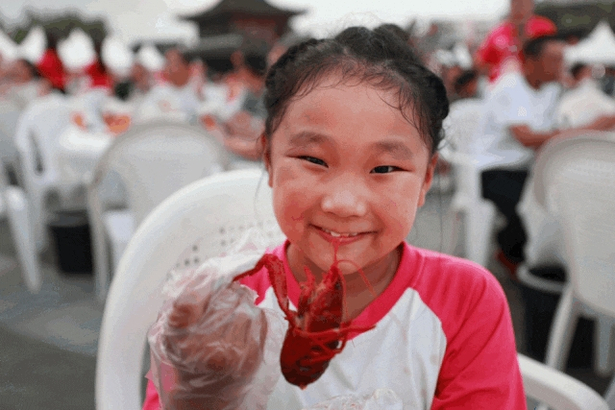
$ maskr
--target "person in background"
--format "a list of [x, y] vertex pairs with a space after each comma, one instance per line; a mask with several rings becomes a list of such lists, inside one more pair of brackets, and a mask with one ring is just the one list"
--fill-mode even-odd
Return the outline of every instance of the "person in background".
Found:
[[190, 64], [183, 52], [178, 48], [171, 48], [165, 54], [166, 62], [163, 75], [166, 82], [163, 84], [153, 86], [144, 98], [135, 115], [135, 119], [140, 120], [167, 116], [185, 120], [192, 122], [196, 121], [198, 111], [202, 101], [199, 97], [199, 90], [195, 89], [194, 84], [190, 82], [191, 77]]
[[468, 70], [464, 70], [456, 79], [454, 83], [453, 88], [455, 94], [451, 100], [456, 100], [470, 98], [478, 98], [478, 82], [479, 78], [477, 70], [472, 69]]
[[[236, 109], [231, 107], [231, 113], [227, 118], [221, 117], [214, 118], [210, 113], [203, 114], [201, 119], [206, 128], [216, 133], [229, 151], [236, 156], [234, 160], [243, 165], [254, 166], [253, 162], [260, 160], [262, 153], [257, 141], [264, 127], [264, 120], [267, 114], [263, 99], [264, 83], [264, 75], [266, 68], [266, 53], [259, 49], [245, 46], [233, 54], [232, 59], [235, 70], [226, 81], [228, 85], [230, 104], [238, 105]], [[248, 161], [245, 165], [242, 161]]]
[[534, 0], [510, 0], [510, 12], [506, 20], [492, 30], [486, 37], [475, 54], [475, 67], [482, 73], [488, 74], [489, 80], [492, 84], [505, 72], [514, 70], [519, 71], [521, 66], [521, 57], [522, 45], [527, 41], [534, 38], [554, 35], [557, 31], [555, 24], [549, 19], [534, 14]]
[[[516, 273], [516, 268], [524, 259], [524, 247], [526, 240], [526, 233], [516, 209], [534, 156], [534, 151], [547, 141], [558, 136], [561, 132], [557, 127], [555, 113], [561, 89], [558, 83], [562, 76], [564, 43], [554, 37], [546, 36], [528, 41], [523, 48], [523, 63], [521, 72], [510, 72], [502, 75], [488, 96], [485, 105], [485, 111], [478, 134], [485, 145], [485, 150], [493, 159], [492, 167], [481, 175], [483, 197], [493, 202], [506, 219], [506, 226], [497, 233], [498, 252], [497, 258], [509, 271], [513, 277]], [[606, 130], [615, 126], [615, 116], [604, 116], [577, 130]]]
[[594, 79], [592, 73], [593, 69], [591, 64], [577, 63], [571, 67], [570, 72], [573, 83], [573, 88], [565, 93], [558, 106], [556, 114], [558, 123], [561, 128], [566, 128], [582, 126], [590, 123], [602, 115], [611, 115], [615, 114], [615, 100], [603, 92], [601, 88], [598, 80]]
[[88, 76], [89, 80], [88, 89], [102, 88], [111, 91], [114, 85], [114, 82], [111, 74], [102, 60], [101, 55], [102, 41], [94, 40], [94, 49], [96, 57], [93, 62], [84, 68], [84, 73]]
[[23, 109], [32, 101], [37, 98], [50, 92], [50, 87], [49, 82], [41, 78], [36, 67], [25, 59], [18, 59], [11, 64], [7, 71], [6, 77], [8, 82], [8, 88], [5, 92], [6, 96], [11, 99], [17, 104], [19, 108]]

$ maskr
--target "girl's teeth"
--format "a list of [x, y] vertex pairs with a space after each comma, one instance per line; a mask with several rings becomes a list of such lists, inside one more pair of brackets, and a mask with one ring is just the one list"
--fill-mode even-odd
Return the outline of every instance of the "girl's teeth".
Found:
[[325, 229], [322, 229], [329, 234], [334, 237], [353, 237], [357, 235], [357, 233], [353, 233], [343, 234], [331, 231], [329, 231]]

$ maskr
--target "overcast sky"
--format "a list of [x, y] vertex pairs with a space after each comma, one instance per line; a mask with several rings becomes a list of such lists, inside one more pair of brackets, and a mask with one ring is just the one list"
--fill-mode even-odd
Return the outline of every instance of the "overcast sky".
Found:
[[[461, 18], [469, 16], [476, 18], [496, 18], [506, 13], [510, 0], [307, 0], [269, 0], [270, 3], [280, 7], [296, 9], [307, 9], [307, 13], [294, 19], [292, 27], [301, 32], [309, 32], [315, 35], [325, 35], [336, 31], [343, 26], [359, 23], [370, 25], [375, 25], [385, 21], [404, 25], [414, 17], [425, 19], [437, 17]], [[1, 0], [0, 5], [0, 12], [8, 22], [18, 21], [26, 7], [38, 10], [48, 10], [51, 14], [67, 8], [79, 9], [89, 15], [106, 16], [113, 32], [127, 41], [145, 38], [188, 38], [196, 35], [195, 29], [188, 23], [179, 23], [174, 16], [203, 10], [216, 4], [219, 0]]]

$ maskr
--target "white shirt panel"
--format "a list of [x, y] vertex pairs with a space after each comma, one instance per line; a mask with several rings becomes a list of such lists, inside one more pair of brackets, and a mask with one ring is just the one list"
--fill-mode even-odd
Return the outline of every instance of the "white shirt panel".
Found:
[[[319, 379], [302, 390], [298, 387], [290, 384], [281, 376], [268, 403], [268, 410], [302, 409], [336, 396], [352, 394], [359, 395], [371, 395], [377, 388], [389, 388], [399, 396], [408, 410], [429, 409], [434, 395], [440, 369], [446, 348], [446, 338], [439, 318], [427, 306], [414, 289], [407, 289], [403, 295], [390, 312], [372, 330], [363, 333], [348, 341], [343, 351], [332, 359], [326, 371]], [[279, 309], [272, 289], [270, 288], [260, 306]]]

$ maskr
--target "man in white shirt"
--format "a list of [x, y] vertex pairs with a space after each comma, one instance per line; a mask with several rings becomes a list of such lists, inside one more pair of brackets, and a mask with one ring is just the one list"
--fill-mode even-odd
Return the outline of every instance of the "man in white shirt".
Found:
[[[534, 156], [534, 150], [550, 139], [558, 135], [555, 113], [560, 92], [559, 82], [563, 69], [563, 57], [564, 43], [554, 37], [546, 36], [528, 41], [524, 46], [522, 55], [523, 59], [521, 72], [510, 73], [501, 77], [489, 95], [485, 105], [486, 109], [479, 134], [487, 152], [496, 159], [494, 167], [482, 173], [482, 185], [483, 197], [494, 202], [499, 211], [506, 217], [507, 225], [497, 234], [497, 241], [500, 248], [498, 258], [514, 275], [518, 264], [524, 260], [523, 249], [526, 239], [526, 235], [520, 218], [515, 209], [518, 202]], [[605, 130], [615, 126], [615, 116], [599, 117], [599, 118], [581, 129]]]
[[191, 81], [191, 75], [189, 63], [184, 55], [176, 48], [168, 50], [165, 54], [166, 64], [163, 74], [168, 83], [154, 86], [144, 98], [135, 115], [135, 120], [140, 120], [163, 117], [172, 117], [192, 122], [196, 121], [197, 112], [202, 102], [199, 97], [199, 92]]

